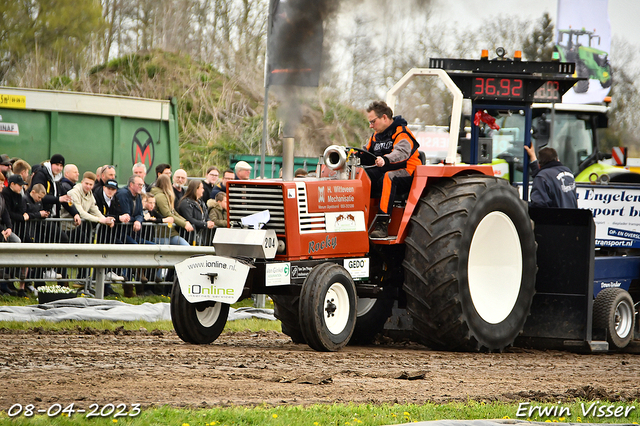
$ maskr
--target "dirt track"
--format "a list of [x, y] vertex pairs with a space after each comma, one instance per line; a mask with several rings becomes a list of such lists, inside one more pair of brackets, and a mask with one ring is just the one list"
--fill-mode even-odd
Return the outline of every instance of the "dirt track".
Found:
[[6, 410], [15, 403], [30, 404], [46, 409], [54, 403], [88, 406], [92, 403], [139, 403], [144, 406], [167, 404], [176, 407], [269, 404], [304, 404], [343, 402], [370, 403], [395, 402], [406, 403], [439, 402], [457, 400], [518, 400], [555, 402], [580, 397], [591, 399], [627, 400], [640, 398], [640, 356], [632, 354], [581, 355], [566, 352], [513, 349], [503, 354], [448, 353], [432, 351], [415, 344], [398, 344], [364, 347], [349, 347], [337, 353], [318, 353], [303, 345], [292, 344], [287, 336], [276, 332], [223, 334], [214, 344], [203, 346], [186, 345], [173, 333], [98, 334], [91, 330], [85, 334], [0, 333], [0, 410]]

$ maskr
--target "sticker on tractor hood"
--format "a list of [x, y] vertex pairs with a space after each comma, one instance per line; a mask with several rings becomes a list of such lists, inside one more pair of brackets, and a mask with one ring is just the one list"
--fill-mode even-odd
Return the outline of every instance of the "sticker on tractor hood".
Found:
[[330, 248], [334, 250], [337, 246], [337, 237], [330, 237], [327, 235], [324, 239], [319, 241], [311, 240], [308, 246], [308, 253], [310, 254]]
[[365, 228], [364, 211], [349, 211], [351, 212], [331, 213], [325, 213], [326, 232], [348, 232], [365, 231], [366, 227]]
[[289, 285], [291, 281], [290, 279], [291, 277], [291, 267], [290, 262], [284, 262], [280, 263], [270, 263], [266, 264], [265, 271], [265, 286], [270, 286]]
[[231, 304], [239, 300], [251, 266], [232, 258], [210, 255], [189, 258], [175, 265], [175, 270], [179, 279], [181, 292], [188, 302], [193, 303], [205, 301], [213, 301]]
[[361, 182], [356, 180], [351, 180], [339, 184], [335, 183], [325, 183], [325, 181], [319, 182], [307, 183], [306, 187], [309, 212], [335, 212], [359, 210], [364, 204], [364, 193]]

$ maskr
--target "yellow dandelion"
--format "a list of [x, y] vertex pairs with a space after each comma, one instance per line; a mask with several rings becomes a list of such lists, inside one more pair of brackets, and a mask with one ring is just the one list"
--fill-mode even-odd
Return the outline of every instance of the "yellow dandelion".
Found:
[[112, 421], [113, 423], [117, 423], [119, 421], [117, 419], [113, 419]]
[[189, 426], [189, 424], [187, 423], [183, 423], [182, 426]]
[[317, 422], [312, 423], [315, 425], [313, 426], [319, 426], [319, 423]]
[[558, 419], [560, 422], [564, 422], [565, 421], [565, 417], [561, 417]]
[[546, 422], [550, 422], [552, 421], [548, 419], [546, 420], [544, 421]]
[[511, 418], [507, 415], [506, 415], [502, 418], [505, 419], [509, 419]]
[[582, 421], [581, 417], [577, 417], [576, 421], [578, 422], [582, 422]]
[[278, 415], [277, 414], [273, 414], [272, 416], [274, 419], [278, 417]]
[[406, 416], [410, 416], [410, 413], [409, 413], [405, 411], [403, 414]]

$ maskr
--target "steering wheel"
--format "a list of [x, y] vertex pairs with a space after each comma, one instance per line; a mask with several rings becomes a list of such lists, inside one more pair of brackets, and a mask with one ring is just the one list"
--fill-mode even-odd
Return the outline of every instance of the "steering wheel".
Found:
[[355, 151], [355, 154], [360, 158], [362, 166], [373, 166], [377, 157], [372, 153], [364, 149], [355, 147], [351, 147], [347, 146], [346, 149]]

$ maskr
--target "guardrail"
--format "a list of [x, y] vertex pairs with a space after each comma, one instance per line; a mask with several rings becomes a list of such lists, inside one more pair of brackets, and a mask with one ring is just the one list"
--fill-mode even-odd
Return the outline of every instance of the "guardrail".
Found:
[[215, 254], [215, 248], [204, 246], [151, 245], [115, 244], [0, 244], [0, 266], [7, 268], [22, 268], [27, 267], [50, 268], [62, 267], [71, 268], [94, 268], [96, 272], [96, 280], [95, 289], [97, 298], [104, 298], [105, 268], [173, 268], [175, 264], [194, 255]]
[[[118, 273], [126, 276], [126, 282], [160, 285], [172, 284], [164, 278], [146, 280], [143, 274], [151, 272], [133, 268], [158, 267], [157, 262], [139, 260], [132, 266], [131, 255], [134, 260], [150, 250], [144, 246], [162, 245], [167, 248], [172, 226], [165, 224], [143, 223], [140, 232], [134, 232], [131, 223], [119, 223], [112, 227], [85, 221], [79, 226], [75, 226], [72, 219], [47, 218], [42, 220], [33, 220], [15, 223], [12, 231], [22, 239], [23, 244], [9, 244], [0, 251], [12, 254], [0, 257], [0, 279], [7, 281], [41, 282], [80, 283], [88, 290], [94, 280], [101, 283], [96, 286], [103, 290], [104, 278], [104, 268], [95, 267], [106, 260], [104, 257], [88, 258], [87, 253], [108, 253], [109, 263], [105, 268], [131, 268]], [[189, 253], [195, 254], [213, 252], [211, 247], [206, 248], [212, 239], [214, 229], [188, 233], [183, 229], [178, 229], [179, 233], [192, 246], [198, 246]], [[88, 260], [84, 266], [67, 260], [66, 255]], [[27, 259], [19, 259], [24, 265], [18, 267], [15, 262], [17, 252], [19, 257], [27, 255]], [[185, 257], [177, 256], [181, 259], [166, 266], [170, 267]], [[112, 259], [121, 255], [130, 259]], [[63, 244], [68, 244], [68, 248], [61, 252]], [[42, 252], [51, 255], [43, 257]], [[159, 252], [156, 248], [150, 252]], [[56, 262], [49, 261], [55, 257]], [[167, 253], [165, 248], [161, 253]]]

